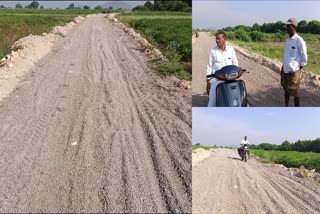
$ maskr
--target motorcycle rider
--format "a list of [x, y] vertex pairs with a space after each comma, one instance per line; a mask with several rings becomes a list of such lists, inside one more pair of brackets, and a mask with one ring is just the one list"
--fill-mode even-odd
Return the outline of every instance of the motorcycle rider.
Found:
[[[247, 140], [247, 136], [244, 136], [244, 138], [240, 144], [240, 148], [238, 148], [238, 153], [241, 158], [241, 150], [242, 150], [244, 146], [249, 146], [249, 141]], [[247, 150], [248, 154], [248, 158], [250, 159], [250, 154], [249, 149]]]
[[[216, 40], [217, 46], [211, 49], [211, 50], [207, 67], [207, 75], [214, 74], [216, 70], [218, 70], [225, 66], [230, 65], [234, 65], [238, 66], [238, 61], [235, 52], [234, 48], [226, 44], [226, 36], [225, 32], [221, 31], [218, 31], [215, 36], [216, 36]], [[208, 107], [212, 107], [216, 106], [216, 88], [219, 83], [224, 82], [215, 78], [207, 78], [207, 85], [206, 89], [209, 97]]]

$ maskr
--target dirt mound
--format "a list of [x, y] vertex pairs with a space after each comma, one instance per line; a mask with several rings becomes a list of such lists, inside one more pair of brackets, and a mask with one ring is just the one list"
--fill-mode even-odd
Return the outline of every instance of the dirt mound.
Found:
[[215, 150], [209, 149], [211, 150], [206, 150], [201, 148], [197, 148], [192, 151], [192, 167], [196, 166], [197, 165], [202, 161], [209, 157]]
[[115, 25], [123, 29], [123, 31], [132, 36], [139, 44], [141, 46], [136, 48], [139, 49], [145, 53], [149, 58], [150, 60], [161, 59], [165, 60], [165, 58], [162, 54], [160, 50], [156, 48], [151, 44], [142, 36], [138, 33], [135, 32], [134, 29], [126, 26], [116, 18], [115, 17], [116, 13], [111, 13], [107, 15], [106, 14], [106, 18], [114, 23], [114, 25]]

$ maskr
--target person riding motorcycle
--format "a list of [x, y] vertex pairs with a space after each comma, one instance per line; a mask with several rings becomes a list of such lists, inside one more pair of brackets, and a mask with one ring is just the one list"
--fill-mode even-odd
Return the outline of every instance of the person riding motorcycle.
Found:
[[243, 148], [245, 147], [243, 146], [248, 146], [248, 150], [247, 151], [249, 160], [250, 158], [249, 145], [249, 141], [247, 140], [247, 136], [244, 136], [244, 138], [240, 144], [240, 147], [238, 149], [238, 153], [241, 158], [241, 153]]
[[[226, 36], [225, 32], [219, 30], [216, 34], [216, 42], [217, 46], [211, 49], [211, 51], [209, 57], [207, 68], [207, 75], [213, 74], [216, 72], [215, 71], [219, 70], [223, 67], [229, 65], [234, 65], [238, 66], [238, 62], [234, 48], [226, 44]], [[222, 81], [215, 78], [207, 78], [207, 85], [206, 89], [209, 97], [208, 107], [215, 107], [216, 105], [216, 89], [217, 85], [224, 81]]]

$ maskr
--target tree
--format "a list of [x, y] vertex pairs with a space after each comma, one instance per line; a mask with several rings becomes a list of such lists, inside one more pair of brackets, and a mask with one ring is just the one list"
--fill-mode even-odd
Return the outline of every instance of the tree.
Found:
[[66, 8], [69, 9], [75, 9], [75, 7], [74, 3], [72, 3]]
[[308, 33], [308, 24], [306, 20], [303, 20], [299, 22], [298, 25], [297, 31], [300, 32], [304, 33]]
[[90, 7], [86, 5], [82, 8], [88, 10], [90, 9]]
[[278, 149], [282, 151], [290, 151], [291, 150], [291, 146], [290, 142], [288, 142], [287, 140], [285, 141], [280, 145]]
[[41, 4], [40, 9], [44, 9], [44, 6], [42, 5]]
[[260, 31], [260, 25], [257, 23], [256, 23], [252, 26], [251, 30], [254, 31]]
[[149, 0], [144, 4], [144, 8], [145, 7], [149, 10], [153, 10], [153, 5]]
[[5, 8], [5, 6], [3, 5], [1, 5], [0, 8]]
[[34, 1], [28, 5], [28, 8], [37, 9], [38, 8], [40, 4], [36, 1]]
[[143, 6], [139, 5], [135, 7], [131, 10], [134, 11], [146, 11], [150, 9], [147, 8]]
[[16, 4], [16, 6], [14, 7], [18, 8], [22, 8], [24, 7], [20, 4]]
[[102, 6], [98, 5], [93, 9], [98, 10], [103, 10]]

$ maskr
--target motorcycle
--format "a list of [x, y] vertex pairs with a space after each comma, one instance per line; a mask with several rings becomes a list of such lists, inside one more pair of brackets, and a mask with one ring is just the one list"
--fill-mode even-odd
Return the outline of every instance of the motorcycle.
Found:
[[242, 148], [240, 153], [241, 155], [242, 161], [243, 161], [247, 162], [248, 156], [248, 149], [249, 149], [248, 145], [245, 144]]
[[247, 94], [245, 83], [244, 81], [239, 79], [243, 73], [250, 73], [245, 70], [235, 65], [228, 65], [218, 70], [213, 74], [207, 75], [207, 79], [213, 77], [223, 81], [225, 81], [216, 86], [216, 107], [248, 107]]

